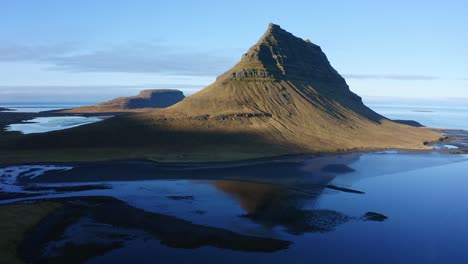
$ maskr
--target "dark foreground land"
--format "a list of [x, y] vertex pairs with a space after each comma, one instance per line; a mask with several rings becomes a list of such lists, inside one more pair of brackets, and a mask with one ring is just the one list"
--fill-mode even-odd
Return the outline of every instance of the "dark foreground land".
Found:
[[[46, 202], [37, 201], [36, 205], [41, 206], [45, 205], [53, 209], [53, 213], [42, 219], [33, 231], [30, 231], [26, 239], [20, 244], [20, 258], [27, 263], [82, 263], [88, 259], [122, 246], [124, 242], [134, 236], [155, 236], [165, 245], [178, 248], [198, 248], [204, 246], [213, 246], [221, 248], [246, 251], [263, 252], [275, 251], [287, 248], [291, 242], [281, 240], [248, 236], [242, 235], [226, 230], [198, 225], [170, 216], [154, 213], [149, 213], [133, 207], [113, 198], [107, 197], [76, 197], [78, 198], [57, 199]], [[84, 220], [89, 221], [97, 226], [112, 226], [112, 228], [101, 228], [101, 233], [96, 235], [95, 241], [90, 241], [86, 244], [80, 244], [69, 241], [60, 247], [56, 248], [54, 254], [44, 255], [44, 246], [51, 241], [60, 241], [66, 228], [73, 224], [77, 224]], [[10, 208], [19, 205], [9, 205]], [[1, 208], [5, 210], [9, 208]]]

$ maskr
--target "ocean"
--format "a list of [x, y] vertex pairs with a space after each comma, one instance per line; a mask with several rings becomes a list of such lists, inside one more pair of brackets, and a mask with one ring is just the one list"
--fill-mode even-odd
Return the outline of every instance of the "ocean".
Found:
[[379, 100], [365, 100], [366, 105], [375, 111], [384, 116], [391, 119], [410, 120], [414, 120], [427, 127], [442, 128], [452, 128], [468, 130], [468, 102], [464, 102], [459, 100], [444, 100], [439, 102], [431, 100], [406, 100], [402, 101], [394, 100], [387, 100], [383, 101]]
[[37, 113], [37, 112], [54, 110], [63, 109], [67, 109], [87, 105], [92, 105], [96, 103], [90, 102], [3, 102], [5, 103], [0, 103], [0, 107], [8, 108], [16, 112], [28, 112]]

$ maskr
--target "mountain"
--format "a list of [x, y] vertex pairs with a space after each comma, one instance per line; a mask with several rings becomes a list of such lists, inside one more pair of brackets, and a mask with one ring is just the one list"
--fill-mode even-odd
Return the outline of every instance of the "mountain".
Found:
[[[271, 24], [260, 40], [245, 53], [239, 63], [218, 77], [214, 83], [171, 107], [119, 116], [97, 123], [66, 130], [22, 137], [13, 145], [26, 149], [37, 148], [62, 153], [65, 148], [74, 159], [149, 158], [157, 160], [174, 161], [187, 160], [192, 161], [233, 160], [289, 154], [394, 148], [403, 149], [429, 149], [423, 142], [437, 140], [441, 135], [426, 128], [418, 128], [394, 122], [376, 113], [364, 105], [360, 97], [351, 92], [344, 78], [333, 68], [320, 47], [308, 41], [294, 36], [277, 25]], [[84, 155], [90, 147], [93, 155]]]
[[80, 107], [64, 111], [62, 112], [75, 113], [84, 113], [107, 112], [121, 112], [137, 110], [148, 108], [165, 108], [179, 102], [185, 98], [184, 94], [181, 91], [173, 89], [150, 89], [141, 91], [137, 96], [121, 97], [105, 102], [97, 104], [97, 105]]

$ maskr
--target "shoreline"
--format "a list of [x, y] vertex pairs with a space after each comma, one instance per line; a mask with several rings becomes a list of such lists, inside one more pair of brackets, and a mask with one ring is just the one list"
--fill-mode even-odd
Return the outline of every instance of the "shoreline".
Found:
[[[0, 164], [0, 169], [25, 166], [66, 166], [71, 169], [65, 172], [54, 170], [47, 171], [33, 179], [26, 178], [20, 181], [27, 184], [87, 182], [114, 181], [149, 180], [193, 179], [206, 180], [235, 179], [237, 170], [249, 170], [252, 177], [266, 170], [265, 165], [273, 165], [281, 170], [283, 165], [298, 164], [314, 160], [323, 167], [314, 169], [318, 173], [325, 173], [319, 168], [324, 168], [328, 165], [347, 164], [346, 160], [365, 154], [390, 152], [394, 151], [398, 154], [417, 154], [439, 153], [448, 155], [467, 154], [468, 149], [461, 149], [401, 150], [392, 149], [354, 152], [302, 154], [295, 154], [234, 161], [198, 162], [177, 161], [170, 162], [140, 159], [131, 159], [77, 162], [47, 162], [25, 163], [6, 163]], [[286, 173], [303, 173], [298, 171], [291, 172], [287, 169]], [[278, 173], [274, 169], [270, 174]], [[448, 142], [443, 142], [444, 146]], [[342, 157], [346, 157], [343, 162]], [[63, 177], [64, 173], [68, 176]]]
[[268, 162], [295, 157], [312, 156], [329, 156], [347, 154], [360, 154], [376, 152], [393, 151], [408, 153], [425, 153], [434, 151], [438, 151], [433, 148], [422, 149], [376, 148], [366, 148], [366, 149], [329, 152], [320, 152], [300, 153], [260, 156], [251, 158], [207, 160], [201, 160], [169, 159], [139, 158], [105, 159], [87, 160], [79, 161], [81, 160], [55, 161], [51, 160], [24, 162], [14, 162], [2, 161], [1, 154], [0, 155], [0, 168], [9, 166], [30, 165], [43, 165], [47, 164], [58, 165], [68, 165], [100, 163], [111, 162], [109, 163], [130, 162], [147, 162], [155, 164], [186, 165], [198, 165], [202, 164], [211, 165], [230, 163], [244, 163]]
[[[321, 152], [299, 153], [273, 155], [255, 156], [251, 158], [229, 159], [224, 159], [222, 158], [214, 160], [194, 159], [157, 159], [149, 157], [149, 158], [120, 158], [115, 159], [111, 158], [84, 160], [74, 160], [56, 161], [52, 160], [34, 161], [35, 160], [20, 162], [9, 162], [3, 160], [0, 152], [0, 168], [9, 166], [30, 165], [42, 165], [46, 164], [61, 165], [91, 164], [96, 163], [101, 163], [140, 162], [145, 162], [155, 164], [180, 165], [217, 165], [229, 163], [241, 163], [245, 164], [261, 162], [269, 162], [296, 157], [315, 156], [328, 156], [348, 154], [362, 154], [375, 152], [392, 151], [396, 151], [402, 153], [426, 153], [435, 151], [440, 152], [443, 151], [439, 149], [433, 148], [419, 149], [393, 148], [376, 148], [354, 149], [342, 151], [328, 152]], [[436, 143], [442, 143], [447, 144], [451, 143], [456, 144], [449, 139], [442, 141], [433, 141], [426, 144], [431, 146]], [[465, 153], [451, 153], [454, 154], [461, 154], [468, 153], [468, 145], [466, 148], [460, 149]]]

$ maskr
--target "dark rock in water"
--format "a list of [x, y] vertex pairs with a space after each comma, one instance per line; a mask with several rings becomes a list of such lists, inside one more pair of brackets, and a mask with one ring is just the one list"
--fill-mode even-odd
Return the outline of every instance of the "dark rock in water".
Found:
[[0, 201], [2, 200], [6, 200], [22, 198], [32, 197], [37, 196], [42, 194], [36, 194], [24, 193], [20, 193], [6, 192], [0, 191]]
[[448, 140], [448, 136], [443, 136], [445, 137], [441, 137], [440, 136], [439, 141], [442, 142], [446, 140]]
[[344, 164], [330, 164], [328, 165], [327, 165], [321, 169], [322, 171], [336, 173], [347, 173], [354, 172], [355, 170]]
[[176, 200], [194, 200], [194, 197], [192, 196], [165, 196], [169, 199]]
[[177, 103], [184, 99], [185, 97], [181, 91], [173, 89], [151, 89], [142, 91], [136, 96], [126, 97], [122, 97], [111, 100], [110, 101], [98, 104], [97, 107], [112, 108], [130, 109], [147, 108], [165, 108]]
[[0, 112], [3, 111], [7, 111], [11, 110], [11, 109], [0, 107]]
[[361, 194], [365, 194], [365, 192], [360, 191], [347, 188], [337, 186], [333, 185], [327, 185], [326, 187], [329, 189], [337, 190], [339, 191], [351, 193]]
[[74, 192], [92, 190], [99, 190], [110, 189], [112, 188], [108, 185], [101, 184], [99, 185], [87, 185], [67, 186], [28, 186], [23, 188], [23, 190], [28, 191], [46, 191], [67, 192]]
[[382, 222], [389, 218], [388, 217], [382, 214], [381, 214], [374, 212], [367, 212], [362, 218], [362, 220], [367, 221], [377, 221]]
[[407, 125], [415, 127], [425, 127], [425, 126], [416, 121], [412, 120], [391, 120], [394, 122]]

